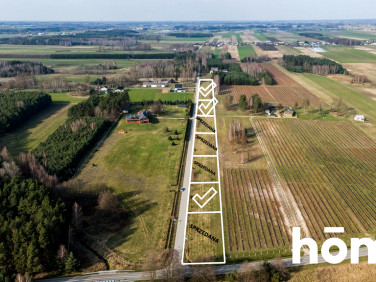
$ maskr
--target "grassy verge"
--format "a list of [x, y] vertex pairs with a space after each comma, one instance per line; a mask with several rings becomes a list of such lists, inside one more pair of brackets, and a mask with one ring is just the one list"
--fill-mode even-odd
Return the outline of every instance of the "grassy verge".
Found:
[[193, 93], [161, 93], [156, 90], [158, 89], [148, 89], [140, 88], [138, 89], [129, 89], [129, 93], [130, 101], [133, 102], [141, 102], [145, 100], [148, 101], [152, 101], [150, 100], [156, 101], [160, 100], [165, 101], [183, 101], [191, 99], [193, 99]]

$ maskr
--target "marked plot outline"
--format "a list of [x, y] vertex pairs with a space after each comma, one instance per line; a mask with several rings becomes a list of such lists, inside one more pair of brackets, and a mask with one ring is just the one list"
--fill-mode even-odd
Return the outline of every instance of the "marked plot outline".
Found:
[[226, 263], [221, 194], [218, 150], [217, 129], [215, 116], [216, 114], [215, 108], [218, 102], [214, 95], [214, 90], [216, 85], [212, 79], [200, 79], [196, 88], [196, 104], [193, 129], [194, 134], [193, 139], [193, 151], [191, 156], [190, 177], [188, 192], [188, 199], [186, 213], [186, 218], [184, 236], [184, 245], [182, 257], [182, 264], [221, 264]]

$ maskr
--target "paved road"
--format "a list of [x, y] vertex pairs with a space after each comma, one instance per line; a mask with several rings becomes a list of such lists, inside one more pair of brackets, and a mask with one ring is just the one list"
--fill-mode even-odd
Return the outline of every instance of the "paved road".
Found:
[[[42, 280], [45, 282], [50, 282], [54, 281], [63, 282], [90, 281], [109, 281], [113, 280], [122, 281], [132, 281], [144, 279], [148, 279], [148, 273], [142, 272], [104, 272], [102, 273], [64, 278], [50, 279]], [[217, 276], [218, 275], [227, 273], [231, 273], [235, 269], [239, 272], [245, 271], [248, 269], [257, 269], [263, 262], [252, 262], [245, 264], [233, 264], [221, 265], [215, 266]], [[282, 259], [287, 267], [297, 266], [292, 264], [292, 258]], [[309, 265], [309, 256], [303, 256], [301, 260], [301, 265]], [[368, 254], [367, 248], [361, 248], [359, 252], [360, 257], [369, 255]], [[321, 255], [318, 255], [318, 262], [323, 263], [325, 262]], [[191, 267], [189, 266], [185, 266], [186, 272], [189, 276]], [[351, 254], [349, 250], [346, 259], [349, 259]], [[157, 276], [161, 277], [162, 271], [157, 272]], [[336, 256], [337, 252], [334, 252], [332, 254]]]
[[194, 118], [191, 118], [190, 127], [189, 131], [187, 133], [187, 139], [189, 140], [185, 167], [183, 183], [183, 187], [185, 188], [185, 192], [181, 192], [181, 198], [179, 208], [178, 220], [177, 224], [175, 240], [175, 244], [174, 248], [178, 253], [181, 259], [182, 251], [183, 253], [184, 233], [186, 216], [186, 212], [188, 197], [188, 190], [190, 174], [190, 168], [192, 164], [191, 161], [191, 156], [193, 153], [193, 126]]

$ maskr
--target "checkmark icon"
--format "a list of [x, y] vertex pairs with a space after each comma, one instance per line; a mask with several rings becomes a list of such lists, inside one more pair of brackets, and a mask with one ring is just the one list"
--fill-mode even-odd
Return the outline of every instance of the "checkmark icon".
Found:
[[[205, 89], [202, 85], [200, 88], [200, 94], [204, 96], [205, 97], [211, 93], [212, 92], [211, 90], [215, 88], [217, 85], [213, 82], [206, 88]], [[211, 89], [210, 90], [210, 91], [207, 90]]]
[[[210, 115], [210, 114], [213, 110], [216, 105], [217, 105], [218, 101], [216, 98], [213, 98], [212, 100], [205, 105], [204, 103], [201, 103], [199, 107], [200, 112], [205, 116]], [[209, 107], [209, 111], [208, 109]]]
[[[217, 191], [212, 187], [202, 196], [198, 195], [200, 194], [195, 194], [194, 198], [193, 196], [193, 201], [202, 209], [217, 193]], [[206, 198], [206, 200], [202, 205], [198, 202], [200, 201], [201, 202], [205, 200]]]

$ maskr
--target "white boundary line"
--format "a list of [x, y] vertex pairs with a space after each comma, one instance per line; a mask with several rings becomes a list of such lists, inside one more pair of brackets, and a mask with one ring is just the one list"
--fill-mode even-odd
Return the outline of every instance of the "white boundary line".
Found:
[[[214, 94], [214, 89], [216, 85], [212, 79], [199, 79], [196, 88], [196, 103], [194, 119], [193, 130], [194, 133], [192, 142], [193, 149], [191, 157], [191, 165], [189, 171], [189, 184], [187, 194], [188, 192], [188, 198], [186, 210], [186, 215], [184, 229], [182, 260], [181, 261], [182, 265], [194, 265], [217, 264], [225, 264], [226, 262], [224, 235], [223, 215], [222, 206], [221, 192], [220, 177], [219, 160], [218, 149], [217, 150], [215, 155], [203, 156], [199, 157], [217, 157], [217, 177], [218, 181], [204, 182], [192, 182], [193, 157], [198, 157], [194, 155], [195, 141], [194, 135], [199, 134], [215, 134], [215, 139], [217, 147], [218, 147], [217, 129], [216, 118], [216, 114], [215, 105], [209, 112], [213, 111], [213, 115], [199, 115], [198, 112], [199, 107], [198, 102], [203, 100], [199, 98], [201, 90], [205, 88], [201, 87], [201, 82], [207, 81], [212, 83], [204, 90], [207, 91], [212, 84], [213, 86], [210, 91], [213, 98], [207, 101], [216, 101]], [[184, 260], [186, 237], [187, 226], [188, 218], [188, 214], [220, 214], [221, 218], [222, 245], [223, 249], [223, 261], [215, 262], [203, 262], [185, 263]], [[196, 184], [218, 184], [218, 189], [220, 205], [220, 211], [191, 212], [189, 212], [189, 206], [190, 198], [191, 186]], [[215, 133], [211, 132], [205, 133], [197, 133], [196, 131], [197, 117], [214, 117], [214, 125]], [[209, 199], [207, 202], [211, 201]], [[207, 93], [205, 97], [208, 95]]]

